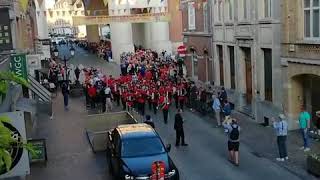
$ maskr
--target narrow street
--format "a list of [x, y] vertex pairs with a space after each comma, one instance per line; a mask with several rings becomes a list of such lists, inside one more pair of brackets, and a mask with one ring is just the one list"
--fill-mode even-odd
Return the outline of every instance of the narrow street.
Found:
[[[273, 179], [286, 180], [296, 180], [300, 178], [267, 159], [258, 157], [253, 154], [251, 148], [244, 144], [240, 144], [240, 167], [236, 167], [227, 161], [227, 154], [226, 137], [221, 129], [215, 128], [212, 121], [204, 119], [193, 113], [185, 111], [183, 115], [186, 120], [185, 127], [186, 140], [189, 146], [176, 148], [174, 145], [175, 139], [175, 133], [173, 129], [173, 122], [175, 111], [174, 106], [170, 110], [169, 124], [164, 125], [161, 111], [155, 116], [151, 113], [157, 129], [165, 143], [171, 143], [172, 147], [170, 155], [179, 169], [182, 180], [231, 180], [235, 179], [240, 180], [254, 180], [258, 179], [265, 180]], [[31, 175], [26, 179], [31, 180], [67, 180], [71, 179], [84, 180], [101, 180], [112, 179], [109, 174], [107, 168], [108, 167], [104, 153], [93, 154], [91, 150], [86, 138], [84, 130], [84, 123], [86, 118], [87, 112], [84, 105], [84, 98], [80, 98], [70, 99], [70, 111], [64, 111], [62, 94], [60, 92], [53, 102], [54, 120], [41, 119], [38, 126], [38, 138], [47, 138], [48, 158], [47, 166], [32, 166], [31, 171]], [[118, 75], [117, 69], [119, 69], [116, 64], [105, 62], [92, 55], [88, 55], [85, 51], [78, 49], [75, 58], [70, 63], [103, 68], [107, 74]]]

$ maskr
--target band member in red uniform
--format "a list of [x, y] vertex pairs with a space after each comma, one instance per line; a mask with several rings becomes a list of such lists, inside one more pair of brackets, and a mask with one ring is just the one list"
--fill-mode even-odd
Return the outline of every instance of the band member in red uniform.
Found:
[[159, 108], [162, 109], [163, 112], [164, 122], [166, 125], [168, 121], [168, 112], [170, 104], [170, 100], [168, 96], [168, 93], [165, 93], [161, 95], [159, 99]]
[[132, 110], [130, 109], [133, 108], [134, 98], [134, 93], [131, 91], [127, 93], [127, 102], [128, 110]]
[[115, 80], [112, 87], [112, 93], [114, 98], [117, 103], [118, 106], [120, 106], [120, 98], [119, 89], [119, 85], [118, 80]]
[[146, 98], [148, 102], [150, 112], [152, 109], [152, 103], [151, 96], [153, 91], [154, 90], [150, 88], [152, 87], [148, 88], [147, 86], [146, 93]]
[[156, 88], [154, 87], [152, 91], [151, 98], [152, 103], [153, 107], [153, 110], [154, 114], [157, 114], [157, 110], [159, 97], [159, 94]]
[[127, 94], [128, 94], [126, 89], [124, 89], [126, 88], [122, 86], [122, 88], [121, 86], [119, 92], [121, 99], [121, 101], [123, 106], [123, 110], [126, 110]]
[[142, 90], [141, 90], [139, 91], [138, 92], [137, 96], [138, 110], [139, 112], [143, 117], [145, 113], [145, 99], [144, 94]]

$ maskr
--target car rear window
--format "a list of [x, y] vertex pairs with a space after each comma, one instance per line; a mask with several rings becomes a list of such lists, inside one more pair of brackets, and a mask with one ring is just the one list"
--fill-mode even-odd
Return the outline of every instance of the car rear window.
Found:
[[132, 157], [147, 156], [159, 154], [164, 153], [165, 151], [164, 147], [160, 139], [158, 138], [133, 138], [131, 139], [127, 139], [123, 140], [122, 145], [122, 149], [121, 151], [122, 157]]

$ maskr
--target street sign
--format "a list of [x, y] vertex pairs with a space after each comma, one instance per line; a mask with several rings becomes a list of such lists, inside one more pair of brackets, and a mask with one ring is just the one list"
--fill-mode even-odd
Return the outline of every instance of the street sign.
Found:
[[27, 66], [26, 61], [26, 55], [24, 54], [21, 54], [17, 55], [13, 55], [11, 56], [10, 67], [11, 72], [12, 72], [19, 77], [23, 78], [27, 80], [28, 78]]
[[29, 152], [29, 159], [30, 163], [46, 162], [47, 160], [46, 142], [46, 140], [44, 139], [31, 139], [27, 141], [29, 142], [27, 143], [32, 144], [33, 150], [34, 148], [34, 152], [33, 154]]

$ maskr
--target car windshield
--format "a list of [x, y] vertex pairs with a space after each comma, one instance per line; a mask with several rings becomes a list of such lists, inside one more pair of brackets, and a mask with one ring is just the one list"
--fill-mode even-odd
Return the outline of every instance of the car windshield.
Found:
[[122, 157], [132, 157], [147, 156], [164, 153], [166, 151], [165, 150], [162, 143], [159, 138], [143, 138], [137, 139], [139, 138], [134, 138], [132, 139], [127, 139], [123, 141], [122, 146]]

